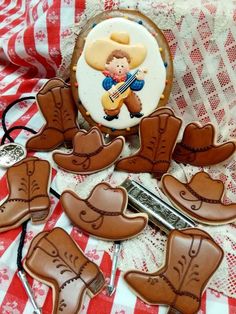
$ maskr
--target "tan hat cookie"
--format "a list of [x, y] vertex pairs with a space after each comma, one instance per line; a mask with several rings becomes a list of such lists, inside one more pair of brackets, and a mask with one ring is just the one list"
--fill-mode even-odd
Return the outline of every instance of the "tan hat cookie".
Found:
[[215, 225], [221, 225], [236, 221], [236, 203], [228, 204], [224, 204], [222, 200], [224, 192], [224, 185], [222, 181], [213, 179], [205, 172], [197, 172], [188, 183], [183, 183], [174, 177], [167, 174], [162, 177], [162, 186], [165, 193], [169, 198], [171, 202], [177, 206], [180, 210], [195, 220], [204, 224]]
[[215, 129], [213, 125], [209, 123], [202, 127], [199, 123], [194, 122], [187, 125], [184, 131], [183, 137], [180, 143], [177, 143], [173, 155], [173, 159], [177, 162], [186, 164], [190, 164], [194, 166], [207, 166], [217, 164], [227, 159], [235, 152], [236, 148], [236, 143], [233, 141], [229, 141], [225, 143], [219, 144], [214, 144], [215, 138]]
[[108, 183], [102, 182], [104, 183], [97, 184], [91, 192], [87, 199], [81, 199], [78, 195], [71, 191], [64, 191], [61, 196], [60, 201], [65, 212], [75, 226], [76, 226], [85, 232], [99, 238], [112, 241], [125, 240], [136, 236], [143, 231], [147, 224], [148, 218], [146, 214], [126, 214], [126, 209], [128, 201], [127, 193], [125, 189], [121, 187], [112, 188]]
[[92, 127], [88, 132], [84, 130], [80, 130], [75, 136], [73, 140], [73, 149], [72, 153], [68, 154], [62, 153], [58, 151], [53, 152], [52, 156], [54, 161], [58, 166], [64, 170], [75, 173], [80, 174], [91, 174], [97, 172], [106, 168], [110, 166], [116, 162], [120, 155], [123, 149], [124, 145], [124, 138], [120, 136], [114, 139], [110, 143], [105, 144], [101, 131], [96, 127]]

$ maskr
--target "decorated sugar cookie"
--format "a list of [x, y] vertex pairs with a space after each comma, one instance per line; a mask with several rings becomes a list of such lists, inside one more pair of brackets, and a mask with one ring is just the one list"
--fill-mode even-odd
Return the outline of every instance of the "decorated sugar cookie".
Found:
[[[53, 314], [75, 314], [81, 313], [81, 311], [85, 294], [88, 294], [91, 298], [100, 293], [105, 285], [105, 280], [100, 268], [92, 261], [88, 259], [80, 248], [66, 231], [58, 227], [48, 231], [41, 232], [35, 236], [31, 243], [24, 262], [24, 268], [29, 275], [40, 282], [42, 282], [52, 288], [53, 308], [51, 312]], [[43, 308], [42, 313], [46, 313]]]
[[81, 113], [90, 124], [98, 126], [102, 131], [114, 135], [129, 135], [137, 132], [141, 118], [150, 114], [159, 106], [167, 103], [172, 81], [172, 63], [168, 45], [162, 33], [149, 19], [137, 12], [132, 11], [113, 11], [100, 14], [88, 22], [78, 37], [71, 64], [71, 84], [74, 98]]
[[82, 199], [76, 194], [73, 191], [67, 190], [63, 192], [60, 199], [63, 209], [74, 225], [75, 225], [85, 232], [103, 240], [116, 241], [126, 240], [134, 237], [140, 234], [146, 226], [148, 222], [147, 214], [143, 213], [131, 214], [127, 214], [126, 211], [128, 200], [127, 191], [121, 187], [112, 188], [106, 181], [101, 183], [97, 184], [91, 192], [87, 199]]

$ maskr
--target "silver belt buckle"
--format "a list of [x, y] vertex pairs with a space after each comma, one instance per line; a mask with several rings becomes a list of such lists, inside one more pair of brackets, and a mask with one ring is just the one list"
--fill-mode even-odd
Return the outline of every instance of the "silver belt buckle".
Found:
[[0, 146], [0, 167], [4, 168], [8, 168], [12, 166], [26, 157], [27, 153], [26, 149], [22, 145], [15, 143], [9, 143]]

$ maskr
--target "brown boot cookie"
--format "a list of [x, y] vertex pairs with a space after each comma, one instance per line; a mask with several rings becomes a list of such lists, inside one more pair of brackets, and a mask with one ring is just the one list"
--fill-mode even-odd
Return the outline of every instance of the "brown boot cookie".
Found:
[[200, 307], [202, 294], [209, 280], [220, 264], [223, 257], [223, 251], [207, 233], [199, 229], [187, 229], [182, 231], [176, 230], [170, 232], [168, 239], [165, 265], [155, 273], [146, 273], [138, 271], [128, 271], [124, 276], [125, 280], [134, 292], [146, 303], [153, 305], [161, 304], [170, 306], [168, 314], [178, 312], [186, 314], [192, 314], [197, 313]]
[[56, 148], [62, 144], [66, 146], [71, 146], [72, 140], [74, 136], [79, 130], [79, 129], [76, 123], [77, 115], [77, 111], [69, 85], [59, 78], [55, 78], [49, 80], [40, 90], [36, 96], [38, 106], [42, 114], [46, 121], [46, 123], [39, 133], [29, 139], [26, 144], [26, 149], [37, 151], [50, 151]]
[[173, 111], [169, 108], [160, 108], [149, 116], [144, 118], [141, 120], [139, 132], [140, 136], [140, 147], [136, 154], [122, 159], [117, 163], [116, 168], [124, 171], [137, 173], [146, 172], [151, 173], [159, 179], [160, 179], [163, 174], [167, 172], [170, 165], [172, 154], [182, 122], [179, 118], [175, 117]]
[[7, 172], [7, 178], [9, 193], [7, 200], [0, 205], [0, 233], [17, 227], [30, 218], [33, 223], [42, 223], [48, 218], [50, 206], [50, 201], [48, 193], [51, 175], [51, 171], [49, 162], [45, 160], [41, 160], [36, 157], [30, 157], [24, 159], [8, 169]]
[[49, 232], [41, 232], [31, 242], [24, 264], [24, 268], [31, 276], [39, 281], [44, 283], [51, 287], [53, 291], [53, 314], [78, 314], [80, 311], [85, 293], [87, 293], [92, 297], [98, 294], [103, 289], [105, 282], [104, 277], [98, 266], [87, 258], [78, 246], [68, 234], [62, 228], [56, 228]]

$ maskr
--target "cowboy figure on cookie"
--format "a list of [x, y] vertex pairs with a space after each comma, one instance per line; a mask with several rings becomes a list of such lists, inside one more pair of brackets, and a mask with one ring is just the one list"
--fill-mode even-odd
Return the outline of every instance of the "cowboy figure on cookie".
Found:
[[122, 105], [125, 104], [129, 112], [131, 117], [141, 118], [144, 115], [141, 113], [142, 105], [141, 101], [135, 91], [140, 91], [144, 85], [144, 75], [145, 71], [141, 69], [136, 70], [133, 74], [129, 73], [130, 69], [137, 68], [144, 60], [146, 56], [146, 48], [140, 44], [129, 45], [130, 40], [128, 32], [119, 32], [117, 33], [112, 33], [110, 38], [98, 39], [88, 46], [85, 53], [85, 58], [87, 63], [94, 68], [101, 71], [106, 76], [102, 82], [102, 86], [106, 91], [103, 95], [101, 100], [105, 114], [104, 119], [111, 121], [118, 118]]

